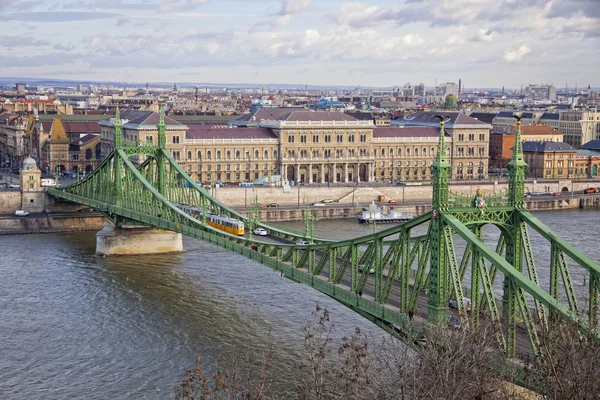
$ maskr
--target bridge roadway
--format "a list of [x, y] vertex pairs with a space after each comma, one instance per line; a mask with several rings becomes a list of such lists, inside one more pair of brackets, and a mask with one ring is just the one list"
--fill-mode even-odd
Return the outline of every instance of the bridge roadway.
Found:
[[[517, 326], [517, 357], [523, 360], [531, 360], [532, 356], [531, 346], [528, 337], [526, 328], [521, 322]], [[417, 300], [417, 306], [415, 311], [414, 320], [422, 325], [427, 321], [428, 307], [427, 296], [425, 290], [420, 290]], [[390, 294], [388, 304], [393, 306], [399, 312], [400, 289], [399, 285], [392, 285]], [[374, 302], [375, 296], [374, 279], [367, 279], [362, 296]], [[253, 237], [258, 240], [271, 243], [286, 244], [293, 244], [293, 241], [271, 236], [255, 236]], [[351, 289], [351, 268], [347, 268], [344, 276], [340, 284], [346, 287], [349, 292]], [[458, 318], [458, 310], [449, 308], [449, 315]], [[320, 275], [326, 278], [329, 276], [327, 268], [324, 268]], [[487, 316], [485, 311], [480, 311], [480, 318], [484, 320]], [[337, 256], [337, 266], [341, 267], [342, 258]], [[382, 274], [385, 282], [388, 276], [385, 269]], [[413, 281], [410, 284], [410, 291], [414, 290]], [[318, 255], [322, 255], [322, 251], [317, 251]], [[303, 266], [302, 270], [309, 272]], [[371, 273], [369, 277], [375, 277]]]

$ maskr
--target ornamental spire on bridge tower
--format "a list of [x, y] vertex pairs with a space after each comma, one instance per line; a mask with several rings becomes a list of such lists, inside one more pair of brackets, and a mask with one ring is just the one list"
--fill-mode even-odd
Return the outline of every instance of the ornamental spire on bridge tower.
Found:
[[521, 136], [521, 120], [524, 114], [520, 113], [516, 113], [512, 115], [516, 120], [517, 129], [516, 130], [515, 144], [513, 148], [512, 158], [507, 167], [509, 171], [509, 203], [511, 206], [520, 208], [524, 206], [524, 192], [525, 174], [527, 165], [524, 160]]
[[450, 165], [448, 161], [448, 155], [446, 147], [444, 126], [449, 117], [445, 115], [438, 115], [436, 116], [440, 121], [440, 126], [438, 146], [438, 150], [435, 161], [433, 162], [431, 167], [432, 173], [433, 195], [432, 203], [433, 209], [437, 212], [448, 207], [448, 184], [450, 172]]
[[160, 107], [159, 116], [159, 123], [157, 124], [158, 134], [158, 143], [159, 147], [164, 148], [166, 148], [166, 133], [165, 135], [166, 125], [164, 119], [164, 110], [163, 106]]
[[120, 117], [120, 112], [118, 104], [117, 104], [115, 117], [114, 122], [114, 147], [117, 148], [121, 148], [122, 146], [122, 129], [123, 125], [121, 120]]

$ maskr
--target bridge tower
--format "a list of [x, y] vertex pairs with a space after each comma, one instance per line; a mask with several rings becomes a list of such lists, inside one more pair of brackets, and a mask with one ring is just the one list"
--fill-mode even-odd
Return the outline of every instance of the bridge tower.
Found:
[[431, 234], [431, 250], [430, 261], [431, 265], [429, 294], [428, 299], [428, 313], [430, 320], [441, 321], [445, 320], [447, 312], [447, 300], [448, 296], [447, 291], [448, 284], [447, 280], [448, 274], [444, 234], [446, 227], [441, 217], [441, 213], [448, 209], [448, 188], [450, 168], [446, 146], [444, 125], [447, 117], [440, 114], [440, 128], [438, 144], [438, 151], [436, 158], [431, 167], [433, 184], [432, 207]]
[[[121, 157], [116, 157], [114, 161], [114, 195], [115, 203], [119, 208], [122, 204], [122, 181], [123, 165], [123, 161]], [[123, 145], [123, 139], [122, 130], [123, 126], [122, 122], [120, 118], [120, 112], [117, 104], [116, 110], [114, 126], [114, 144], [115, 150], [122, 149]]]
[[[126, 199], [132, 195], [140, 197], [140, 192], [132, 189], [134, 177], [130, 175], [132, 170], [125, 168], [125, 164], [130, 162], [128, 156], [142, 153], [149, 158], [147, 179], [152, 180], [154, 164], [152, 158], [156, 159], [158, 177], [157, 188], [160, 194], [166, 193], [168, 175], [166, 169], [166, 159], [164, 152], [166, 145], [164, 111], [161, 106], [158, 128], [158, 148], [151, 146], [147, 149], [140, 141], [137, 145], [123, 142], [123, 125], [120, 115], [119, 107], [117, 105], [114, 123], [114, 152], [112, 173], [113, 177], [111, 188], [115, 206], [120, 207], [130, 206], [131, 202]], [[146, 254], [176, 252], [182, 251], [182, 235], [169, 230], [165, 230], [133, 224], [125, 218], [115, 214], [111, 218], [112, 224], [106, 222], [104, 228], [97, 233], [96, 253], [105, 255], [126, 254]]]
[[[158, 152], [157, 157], [157, 163], [158, 181], [157, 188], [160, 194], [165, 195], [167, 184], [167, 169], [166, 165], [167, 159], [163, 156], [162, 152]], [[159, 123], [157, 124], [158, 134], [158, 142], [159, 148], [165, 150], [166, 148], [166, 125], [164, 121], [164, 109], [161, 105], [160, 110]]]

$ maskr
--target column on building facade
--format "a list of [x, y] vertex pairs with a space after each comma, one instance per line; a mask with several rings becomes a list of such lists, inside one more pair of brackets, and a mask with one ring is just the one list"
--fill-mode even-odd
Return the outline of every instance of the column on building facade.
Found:
[[346, 183], [348, 182], [348, 163], [344, 163], [344, 175], [343, 182]]
[[307, 170], [308, 176], [308, 180], [307, 178], [308, 183], [313, 183], [312, 178], [312, 164], [309, 163], [308, 166]]
[[321, 183], [325, 183], [325, 164], [321, 164]]
[[295, 177], [294, 181], [297, 183], [301, 182], [300, 181], [300, 166], [299, 164], [295, 164], [295, 168], [294, 177]]

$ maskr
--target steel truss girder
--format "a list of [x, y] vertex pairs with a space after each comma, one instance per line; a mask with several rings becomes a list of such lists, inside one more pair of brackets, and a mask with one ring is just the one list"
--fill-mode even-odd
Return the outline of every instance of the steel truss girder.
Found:
[[571, 320], [579, 325], [583, 325], [579, 317], [569, 309], [555, 299], [519, 271], [516, 270], [507, 260], [503, 259], [485, 244], [479, 241], [473, 233], [459, 222], [456, 218], [451, 215], [444, 214], [443, 219], [449, 225], [465, 240], [475, 246], [480, 254], [494, 265], [507, 276], [514, 281], [514, 285], [521, 288], [535, 299], [539, 300], [544, 306], [549, 308], [566, 318]]
[[466, 323], [466, 312], [464, 303], [464, 299], [458, 266], [453, 241], [453, 232], [451, 227], [445, 224], [444, 229], [444, 242], [446, 253], [448, 260], [448, 269], [451, 283], [454, 294], [457, 301], [457, 304], [459, 315], [462, 321]]
[[[435, 298], [440, 311], [435, 317], [442, 315], [448, 295], [448, 287], [454, 288], [457, 300], [462, 300], [462, 281], [470, 256], [473, 270], [479, 270], [479, 279], [473, 277], [472, 290], [481, 280], [484, 296], [481, 306], [487, 305], [493, 320], [498, 320], [498, 312], [492, 289], [495, 274], [498, 269], [508, 276], [508, 289], [513, 299], [511, 303], [514, 310], [519, 309], [525, 320], [531, 340], [535, 343], [535, 331], [525, 303], [525, 292], [534, 298], [538, 315], [546, 307], [579, 323], [575, 295], [569, 293], [572, 287], [566, 255], [589, 271], [590, 315], [589, 322], [598, 324], [598, 296], [600, 289], [600, 267], [556, 236], [527, 212], [518, 208], [494, 207], [484, 211], [469, 209], [448, 209], [442, 193], [438, 191], [440, 208], [436, 219], [429, 212], [399, 227], [394, 227], [376, 234], [334, 243], [325, 241], [312, 245], [303, 246], [270, 244], [238, 238], [213, 229], [175, 207], [174, 203], [198, 205], [204, 209], [244, 219], [232, 210], [211, 197], [190, 178], [163, 148], [157, 149], [145, 148], [136, 153], [136, 148], [125, 146], [116, 150], [91, 174], [84, 179], [64, 189], [50, 188], [49, 193], [99, 209], [116, 224], [133, 224], [153, 226], [185, 233], [192, 229], [201, 229], [222, 240], [220, 244], [231, 242], [247, 244], [257, 243], [260, 254], [270, 256], [298, 267], [307, 267], [312, 274], [320, 274], [329, 262], [329, 281], [340, 283], [349, 264], [351, 265], [351, 290], [355, 291], [364, 287], [371, 266], [375, 269], [375, 297], [378, 302], [387, 303], [395, 277], [401, 282], [400, 310], [405, 311], [415, 307], [423, 281], [440, 290], [428, 293]], [[526, 231], [516, 220], [526, 222], [551, 242], [553, 270], [556, 276], [548, 294], [539, 288], [533, 258], [528, 252], [531, 246]], [[491, 223], [501, 227], [502, 232], [512, 232], [513, 236], [502, 235], [495, 253], [477, 239], [466, 227]], [[521, 241], [523, 251], [515, 251], [514, 245], [507, 246], [507, 258], [525, 256], [529, 278], [522, 274], [516, 265], [499, 256], [506, 241]], [[453, 251], [452, 230], [467, 241], [470, 250], [465, 252], [466, 259], [459, 268]], [[428, 235], [421, 239], [410, 238], [410, 228], [429, 221], [430, 225]], [[558, 275], [562, 276], [569, 302], [569, 309], [553, 298], [558, 295]], [[412, 293], [408, 296], [408, 275], [415, 259], [418, 265]], [[128, 158], [136, 154], [147, 155], [146, 161], [136, 168]], [[431, 271], [425, 280], [427, 260], [433, 264], [439, 260], [443, 265], [438, 271]], [[299, 238], [304, 236], [275, 229], [265, 224], [264, 227], [284, 237]], [[383, 252], [385, 239], [395, 234], [401, 235]], [[359, 274], [360, 264], [365, 264], [365, 273]], [[485, 260], [492, 262], [488, 271]]]

